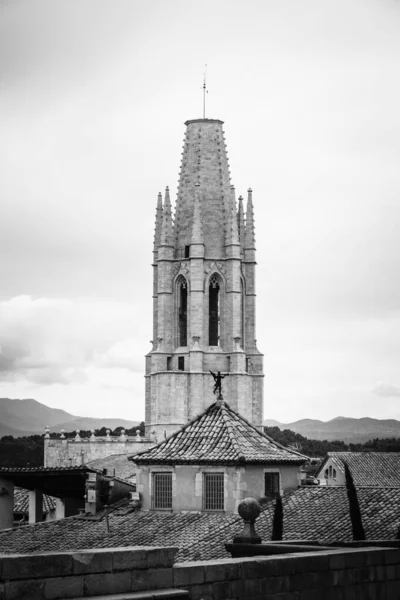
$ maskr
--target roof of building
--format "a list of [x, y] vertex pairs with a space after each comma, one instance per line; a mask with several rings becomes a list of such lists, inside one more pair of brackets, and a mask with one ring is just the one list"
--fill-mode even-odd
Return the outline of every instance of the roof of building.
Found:
[[202, 413], [168, 438], [152, 448], [129, 458], [138, 464], [222, 464], [227, 465], [250, 464], [302, 464], [307, 460], [306, 456], [282, 446], [260, 431], [242, 416], [236, 412], [225, 402], [218, 401], [211, 405]]
[[14, 485], [30, 490], [40, 488], [46, 495], [64, 498], [67, 494], [69, 497], [82, 498], [85, 488], [85, 484], [88, 472], [99, 472], [94, 469], [86, 466], [76, 466], [74, 467], [60, 467], [18, 468], [0, 468], [0, 476], [6, 479], [13, 481]]
[[356, 486], [383, 487], [400, 487], [400, 453], [358, 452], [329, 452], [318, 470], [318, 474], [323, 474], [324, 468], [330, 457], [339, 470], [344, 474], [345, 470], [343, 465], [347, 464], [349, 468]]
[[[134, 511], [128, 505], [109, 512], [109, 533], [106, 532], [105, 519], [91, 520], [78, 517], [72, 517], [57, 521], [26, 526], [0, 532], [0, 546], [5, 553], [32, 553], [110, 547], [175, 545], [179, 547], [177, 561], [204, 560], [228, 557], [224, 545], [243, 529], [243, 521], [238, 515], [221, 513], [195, 512], [177, 513], [148, 511]], [[326, 543], [352, 541], [352, 532], [346, 487], [310, 487], [297, 488], [283, 497], [284, 540], [312, 540]], [[397, 509], [400, 502], [400, 489], [359, 488], [358, 495], [362, 518], [367, 540], [395, 540], [400, 522], [400, 516]], [[256, 529], [265, 542], [271, 538], [274, 503], [270, 500], [262, 508], [260, 516], [256, 522]]]
[[[15, 487], [14, 492], [14, 513], [28, 514], [29, 510], [29, 491], [23, 488]], [[56, 504], [56, 498], [43, 493], [43, 513], [49, 513], [55, 510]]]
[[112, 476], [114, 475], [119, 478], [131, 482], [131, 483], [136, 481], [136, 471], [132, 462], [128, 460], [128, 456], [125, 454], [120, 454], [116, 455], [111, 455], [101, 458], [93, 460], [87, 463], [87, 466], [94, 469], [102, 471], [105, 469], [107, 470], [107, 475]]

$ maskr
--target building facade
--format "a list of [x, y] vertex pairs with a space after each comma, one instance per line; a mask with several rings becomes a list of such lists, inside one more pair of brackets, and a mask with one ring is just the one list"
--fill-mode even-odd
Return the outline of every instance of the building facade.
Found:
[[263, 357], [256, 345], [255, 241], [252, 190], [248, 190], [246, 214], [241, 196], [236, 202], [235, 191], [231, 183], [222, 120], [198, 119], [186, 122], [186, 130], [175, 213], [173, 218], [168, 187], [163, 198], [159, 193], [156, 213], [153, 271], [153, 348], [146, 358], [146, 437], [161, 441], [206, 409], [215, 400], [210, 370], [225, 375], [224, 388], [231, 405], [257, 427], [261, 427], [263, 419]]
[[297, 488], [300, 484], [301, 468], [308, 457], [279, 444], [255, 427], [240, 414], [234, 410], [223, 400], [217, 400], [198, 416], [158, 445], [129, 458], [135, 465], [137, 490], [140, 494], [143, 510], [194, 511], [235, 513], [240, 502], [246, 497], [267, 500], [280, 496]]

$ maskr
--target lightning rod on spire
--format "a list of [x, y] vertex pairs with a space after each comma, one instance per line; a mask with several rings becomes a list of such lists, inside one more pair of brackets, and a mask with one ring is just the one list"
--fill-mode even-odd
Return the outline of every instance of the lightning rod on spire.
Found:
[[206, 92], [208, 95], [208, 91], [206, 85], [206, 79], [207, 65], [206, 63], [205, 67], [203, 85], [202, 87], [203, 91], [203, 117], [205, 120], [205, 112], [206, 96]]

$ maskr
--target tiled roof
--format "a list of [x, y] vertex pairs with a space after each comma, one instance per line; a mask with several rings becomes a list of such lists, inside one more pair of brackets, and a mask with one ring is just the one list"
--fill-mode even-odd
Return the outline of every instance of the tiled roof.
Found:
[[87, 463], [87, 466], [94, 469], [99, 470], [107, 469], [107, 474], [111, 476], [115, 473], [115, 476], [130, 482], [135, 482], [136, 479], [135, 468], [132, 462], [128, 461], [128, 458], [126, 454], [121, 454], [119, 455], [111, 455], [101, 458], [93, 460]]
[[241, 415], [230, 408], [227, 403], [218, 401], [209, 407], [200, 415], [155, 447], [129, 458], [138, 464], [233, 464], [303, 464], [308, 458], [295, 451], [285, 448], [257, 429]]
[[400, 453], [395, 453], [363, 452], [359, 453], [355, 452], [329, 452], [319, 471], [323, 472], [323, 468], [328, 458], [332, 459], [340, 470], [344, 473], [344, 464], [347, 463], [356, 486], [361, 486], [400, 487]]
[[[28, 514], [29, 510], [29, 491], [23, 488], [15, 487], [14, 492], [14, 513], [21, 513]], [[54, 510], [56, 505], [56, 500], [54, 497], [43, 494], [43, 512], [48, 513]]]
[[[78, 518], [71, 518], [0, 532], [0, 545], [2, 552], [11, 553], [20, 552], [31, 553], [89, 548], [174, 545], [179, 547], [178, 561], [214, 559], [228, 557], [224, 545], [242, 530], [243, 522], [238, 515], [219, 513], [180, 513], [133, 511], [126, 506], [111, 512], [109, 516], [110, 533], [107, 533], [104, 518], [97, 521], [91, 521]], [[313, 540], [323, 542], [351, 541], [352, 535], [346, 487], [315, 487], [300, 487], [283, 497], [284, 539]], [[365, 532], [368, 539], [395, 539], [400, 522], [400, 515], [397, 508], [400, 504], [400, 489], [359, 488], [358, 495]], [[264, 541], [270, 541], [274, 504], [269, 502], [263, 506], [260, 516], [256, 522], [256, 529]]]
[[0, 474], [14, 474], [12, 473], [21, 474], [29, 474], [42, 473], [46, 474], [62, 472], [81, 472], [92, 471], [96, 470], [85, 465], [81, 466], [55, 467], [0, 467]]

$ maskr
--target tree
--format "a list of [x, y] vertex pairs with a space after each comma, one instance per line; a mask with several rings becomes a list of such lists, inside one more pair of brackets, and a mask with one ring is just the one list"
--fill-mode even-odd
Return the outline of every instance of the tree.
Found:
[[351, 472], [346, 462], [345, 464], [345, 477], [347, 493], [349, 502], [349, 506], [350, 516], [352, 526], [353, 538], [355, 540], [366, 540], [365, 532], [363, 527], [361, 513], [356, 489]]
[[283, 508], [282, 499], [280, 495], [276, 499], [274, 510], [271, 541], [279, 541], [283, 539]]

